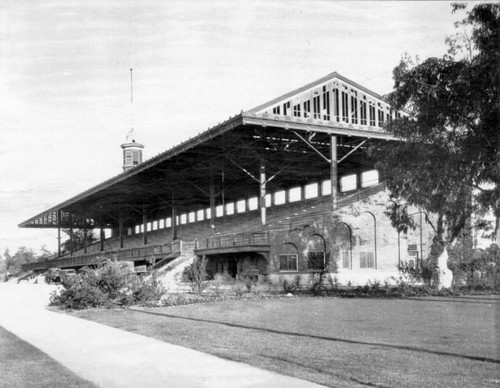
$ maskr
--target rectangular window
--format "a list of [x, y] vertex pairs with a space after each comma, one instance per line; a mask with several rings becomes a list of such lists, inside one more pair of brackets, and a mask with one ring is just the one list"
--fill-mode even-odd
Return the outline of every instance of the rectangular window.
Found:
[[378, 103], [378, 115], [379, 127], [383, 127], [384, 123], [384, 112], [380, 103]]
[[285, 203], [286, 201], [286, 192], [283, 190], [274, 193], [274, 204], [277, 205], [281, 205]]
[[187, 222], [187, 213], [186, 215], [185, 213], [181, 215], [180, 218], [180, 224], [186, 224]]
[[164, 219], [160, 219], [159, 222], [159, 227], [160, 229], [164, 229], [165, 227], [165, 221]]
[[354, 190], [357, 188], [357, 177], [354, 173], [353, 175], [342, 176], [340, 179], [340, 188], [341, 192], [344, 192]]
[[330, 95], [329, 91], [327, 91], [325, 85], [323, 88], [323, 120], [329, 121], [330, 119]]
[[375, 107], [373, 103], [373, 102], [370, 101], [369, 104], [369, 117], [370, 123], [369, 125], [374, 127], [376, 125], [375, 112]]
[[279, 255], [280, 271], [297, 271], [298, 265], [298, 255], [294, 254], [285, 254], [283, 255]]
[[314, 112], [313, 117], [315, 119], [319, 119], [321, 118], [320, 111], [320, 96], [318, 95], [313, 98], [313, 108]]
[[305, 191], [305, 198], [307, 199], [314, 198], [318, 196], [318, 184], [316, 183], [312, 183], [314, 184], [309, 184], [304, 187]]
[[326, 180], [322, 182], [322, 195], [330, 195], [331, 193], [331, 180]]
[[273, 114], [275, 114], [279, 115], [280, 113], [280, 106], [276, 106], [278, 107], [274, 107], [273, 110]]
[[[363, 125], [367, 125], [367, 112], [366, 108], [367, 108], [366, 100], [364, 100], [360, 102], [360, 115], [361, 113], [360, 124]], [[364, 98], [365, 99], [366, 99], [365, 95]]]
[[250, 211], [258, 209], [258, 198], [256, 197], [250, 197], [248, 201], [248, 207]]
[[351, 121], [353, 124], [357, 124], [358, 122], [358, 109], [357, 111], [358, 105], [358, 100], [356, 96], [356, 92], [354, 91], [352, 91], [353, 95], [351, 95]]
[[289, 191], [289, 202], [296, 202], [301, 200], [301, 191], [302, 193], [301, 187], [294, 187], [296, 188], [291, 188]]
[[303, 103], [304, 111], [304, 118], [309, 118], [310, 116], [311, 107], [310, 106], [310, 100], [308, 100]]
[[301, 107], [300, 103], [296, 105], [294, 105], [293, 111], [294, 111], [293, 113], [294, 117], [300, 117], [301, 115]]
[[374, 257], [374, 252], [360, 252], [360, 268], [362, 269], [371, 268], [375, 268]]
[[188, 215], [188, 222], [191, 223], [195, 222], [195, 212], [190, 212]]
[[202, 221], [206, 218], [204, 218], [204, 213], [205, 213], [203, 209], [197, 211], [197, 219], [198, 221]]
[[235, 211], [234, 201], [230, 203], [226, 204], [226, 215], [233, 215]]
[[152, 229], [153, 231], [158, 229], [158, 221], [153, 221], [152, 224]]
[[128, 228], [127, 230], [127, 234], [128, 236], [132, 235], [132, 228]]
[[334, 102], [334, 109], [335, 119], [338, 123], [340, 121], [339, 110], [339, 90], [337, 89], [336, 88], [333, 92]]
[[168, 228], [172, 226], [172, 220], [171, 218], [167, 218], [165, 221], [166, 228]]
[[379, 183], [379, 174], [377, 170], [371, 170], [369, 171], [363, 172], [361, 175], [361, 184], [362, 188], [373, 186]]
[[290, 110], [290, 102], [287, 102], [283, 104], [283, 115], [287, 115], [289, 110]]
[[236, 209], [237, 213], [242, 213], [246, 211], [246, 202], [245, 200], [241, 200], [236, 202]]
[[222, 217], [223, 215], [224, 208], [223, 205], [217, 205], [215, 211], [216, 209], [216, 217]]
[[348, 95], [346, 92], [342, 91], [342, 121], [346, 123], [348, 122], [349, 111], [348, 100]]
[[308, 269], [317, 270], [323, 269], [325, 265], [325, 252], [320, 250], [309, 250], [307, 255], [308, 259]]

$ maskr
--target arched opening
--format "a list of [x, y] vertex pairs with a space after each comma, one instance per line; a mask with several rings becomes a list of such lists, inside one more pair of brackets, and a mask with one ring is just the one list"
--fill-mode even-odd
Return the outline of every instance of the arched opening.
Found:
[[352, 269], [352, 231], [349, 225], [343, 222], [340, 222], [334, 226], [333, 245], [333, 259], [337, 262], [339, 267], [343, 269]]
[[313, 234], [309, 239], [307, 245], [307, 266], [309, 270], [318, 270], [324, 268], [326, 264], [326, 242], [323, 236], [319, 234]]
[[280, 249], [279, 258], [279, 268], [280, 272], [294, 272], [298, 271], [298, 250], [296, 246], [292, 243], [284, 243]]

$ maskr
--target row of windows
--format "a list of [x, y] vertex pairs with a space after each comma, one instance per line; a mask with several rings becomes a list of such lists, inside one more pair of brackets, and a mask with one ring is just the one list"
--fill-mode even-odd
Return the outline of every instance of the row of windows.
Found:
[[[323, 86], [321, 96], [319, 90], [314, 92], [314, 96], [310, 99], [294, 105], [291, 111], [291, 101], [283, 103], [272, 108], [272, 113], [278, 115], [287, 115], [299, 118], [311, 118], [318, 119], [356, 124], [367, 125], [376, 126], [378, 121], [378, 126], [381, 127], [387, 122], [393, 119], [393, 117], [402, 117], [399, 112], [396, 113], [385, 105], [379, 102], [367, 101], [367, 96], [363, 95], [360, 99], [357, 91], [353, 89], [350, 90], [344, 86], [344, 90], [339, 90], [337, 87], [330, 91]], [[333, 110], [333, 115], [331, 115], [331, 106]], [[311, 99], [312, 101], [312, 112], [311, 109]]]
[[[331, 180], [325, 180], [321, 184], [315, 183], [309, 184], [303, 187], [297, 187], [286, 190], [278, 191], [272, 194], [267, 194], [265, 198], [266, 207], [270, 207], [274, 205], [280, 205], [297, 202], [303, 199], [310, 199], [318, 197], [321, 189], [321, 195], [331, 195]], [[247, 200], [243, 199], [238, 201], [216, 206], [215, 211], [215, 216], [218, 217], [237, 214], [258, 209], [258, 197], [252, 197]], [[176, 225], [180, 225], [202, 221], [211, 218], [211, 208], [206, 208], [176, 216]], [[340, 191], [343, 192], [354, 190], [358, 187], [358, 176], [355, 174], [340, 177]], [[360, 175], [361, 187], [364, 188], [376, 185], [379, 181], [378, 171], [373, 170], [364, 172]], [[172, 227], [172, 217], [153, 221], [146, 223], [146, 228], [147, 232]], [[128, 235], [143, 233], [144, 229], [143, 224], [139, 224], [132, 228], [128, 228]]]
[[[298, 254], [279, 254], [279, 271], [289, 272], [298, 271]], [[359, 268], [364, 269], [374, 269], [375, 267], [374, 252], [360, 252], [359, 263]], [[342, 269], [352, 269], [351, 256], [351, 252], [347, 251], [344, 251], [340, 253], [342, 265]], [[307, 268], [310, 269], [315, 269], [313, 268]]]

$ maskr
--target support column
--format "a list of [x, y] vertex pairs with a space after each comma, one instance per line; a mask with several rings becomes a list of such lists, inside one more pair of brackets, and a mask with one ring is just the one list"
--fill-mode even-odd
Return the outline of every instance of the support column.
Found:
[[69, 231], [70, 243], [70, 255], [73, 255], [74, 251], [74, 242], [73, 223], [73, 219], [71, 214], [69, 214], [70, 227]]
[[61, 212], [59, 209], [57, 212], [57, 217], [58, 231], [57, 235], [58, 245], [58, 257], [61, 257]]
[[123, 230], [123, 215], [121, 210], [119, 210], [119, 245], [120, 249], [124, 247]]
[[213, 169], [210, 174], [210, 221], [210, 225], [212, 229], [215, 227], [215, 220], [216, 216], [215, 211], [216, 213], [215, 200], [215, 187]]
[[146, 206], [143, 205], [143, 243], [145, 245], [147, 245], [147, 221]]
[[266, 172], [265, 163], [264, 159], [260, 159], [260, 169], [259, 167], [260, 174], [260, 204], [261, 222], [262, 226], [266, 226], [266, 202], [265, 204], [266, 198]]
[[330, 169], [331, 191], [331, 196], [332, 208], [334, 211], [337, 207], [338, 193], [338, 185], [337, 162], [337, 137], [331, 134], [330, 149], [330, 154], [331, 164]]
[[101, 220], [100, 227], [100, 250], [101, 252], [104, 251], [104, 244], [105, 236], [104, 229], [102, 225], [102, 221]]
[[171, 220], [172, 218], [171, 224], [172, 240], [176, 240], [177, 238], [177, 224], [176, 222], [177, 214], [175, 206], [175, 198], [173, 194], [172, 195], [172, 207]]
[[84, 221], [83, 234], [83, 248], [85, 255], [87, 252], [87, 232], [86, 221]]

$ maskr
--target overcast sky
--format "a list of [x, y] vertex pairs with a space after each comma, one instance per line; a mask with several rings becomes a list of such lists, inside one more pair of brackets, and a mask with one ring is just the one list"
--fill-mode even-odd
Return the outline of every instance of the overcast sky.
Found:
[[[455, 32], [449, 2], [417, 2], [265, 1], [203, 1], [46, 0], [42, 1], [0, 0], [0, 254], [8, 247], [14, 252], [20, 245], [38, 250], [43, 243], [51, 250], [57, 250], [56, 230], [18, 229], [17, 224], [121, 172], [122, 156], [120, 147], [133, 123], [139, 141], [145, 145], [144, 156], [149, 158], [241, 111], [246, 110], [335, 71], [382, 95], [392, 90], [392, 70], [405, 52], [424, 58], [443, 55], [446, 51], [445, 38]], [[134, 109], [130, 110], [130, 68], [134, 69]]]

